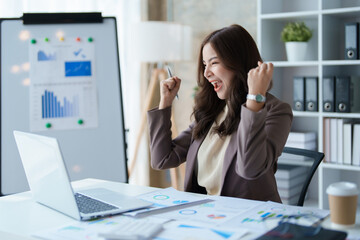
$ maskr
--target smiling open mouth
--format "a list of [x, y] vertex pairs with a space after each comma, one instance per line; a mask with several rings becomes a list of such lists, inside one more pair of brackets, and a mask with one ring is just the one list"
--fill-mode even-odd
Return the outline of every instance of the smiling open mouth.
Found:
[[222, 85], [221, 82], [217, 81], [213, 81], [210, 83], [214, 86], [214, 90], [217, 91], [221, 88]]

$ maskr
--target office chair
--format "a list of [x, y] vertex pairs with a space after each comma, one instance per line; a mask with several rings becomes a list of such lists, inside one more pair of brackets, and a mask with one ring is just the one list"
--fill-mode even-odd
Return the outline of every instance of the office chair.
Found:
[[313, 159], [313, 163], [310, 170], [307, 175], [298, 200], [297, 206], [303, 206], [304, 204], [305, 196], [313, 176], [324, 157], [324, 153], [319, 152], [305, 149], [294, 148], [290, 147], [284, 147], [283, 152], [284, 153], [302, 156]]

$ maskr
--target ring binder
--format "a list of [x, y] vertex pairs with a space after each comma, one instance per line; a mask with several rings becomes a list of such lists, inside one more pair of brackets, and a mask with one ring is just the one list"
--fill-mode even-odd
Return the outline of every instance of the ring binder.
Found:
[[323, 111], [326, 112], [334, 112], [335, 110], [335, 105], [334, 107], [335, 99], [335, 83], [334, 76], [324, 77], [323, 80]]
[[293, 109], [297, 111], [304, 111], [305, 109], [305, 81], [304, 77], [294, 77], [293, 82], [293, 101], [294, 99], [293, 105]]
[[339, 76], [337, 77], [336, 78], [336, 99], [336, 112], [350, 112], [350, 77], [346, 76]]
[[306, 89], [305, 93], [305, 97], [306, 101], [305, 100], [306, 107], [306, 111], [318, 111], [318, 78], [316, 77], [306, 77], [305, 80], [305, 89]]
[[345, 26], [345, 59], [354, 60], [359, 59], [359, 23], [355, 22], [353, 23], [346, 23]]

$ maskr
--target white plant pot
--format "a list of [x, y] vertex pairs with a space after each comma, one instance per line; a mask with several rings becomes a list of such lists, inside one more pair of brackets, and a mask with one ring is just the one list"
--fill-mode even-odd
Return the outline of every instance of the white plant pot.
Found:
[[306, 51], [308, 44], [308, 42], [286, 42], [285, 44], [286, 48], [287, 60], [290, 61], [304, 61], [306, 56]]

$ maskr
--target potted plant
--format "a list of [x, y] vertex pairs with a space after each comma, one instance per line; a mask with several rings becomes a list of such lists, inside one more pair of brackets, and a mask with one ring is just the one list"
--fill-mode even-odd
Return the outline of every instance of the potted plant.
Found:
[[305, 58], [306, 50], [308, 43], [312, 36], [312, 30], [309, 29], [304, 22], [290, 22], [286, 24], [281, 33], [281, 39], [284, 43], [285, 41], [286, 50], [288, 61], [303, 61]]

